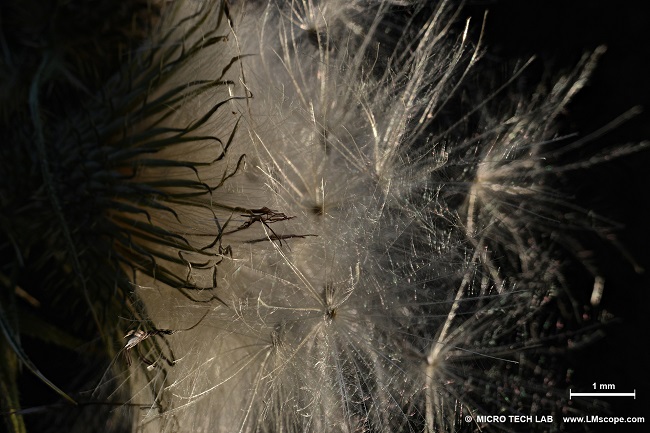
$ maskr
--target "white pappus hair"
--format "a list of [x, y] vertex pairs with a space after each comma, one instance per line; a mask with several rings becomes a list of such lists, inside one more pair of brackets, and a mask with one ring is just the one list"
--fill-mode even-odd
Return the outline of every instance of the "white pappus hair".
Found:
[[[550, 415], [555, 421], [526, 426], [536, 431], [558, 431], [560, 415], [582, 412], [578, 402], [568, 400], [569, 374], [563, 357], [570, 346], [589, 339], [590, 327], [564, 285], [565, 260], [581, 250], [572, 230], [592, 230], [586, 213], [557, 190], [557, 176], [639, 150], [644, 145], [630, 144], [580, 162], [562, 157], [588, 140], [557, 137], [556, 119], [587, 80], [602, 49], [586, 55], [582, 62], [544, 91], [521, 95], [512, 89], [525, 65], [513, 71], [503, 84], [474, 91], [491, 82], [480, 74], [482, 23], [461, 22], [460, 8], [449, 1], [401, 0], [187, 0], [166, 5], [160, 30], [112, 83], [112, 92], [129, 96], [132, 88], [147, 90], [116, 105], [128, 121], [98, 130], [116, 144], [109, 157], [116, 173], [129, 174], [115, 190], [107, 217], [120, 231], [112, 238], [117, 259], [130, 278], [136, 322], [122, 349], [130, 365], [117, 356], [92, 397], [124, 403], [112, 415], [137, 432], [471, 432], [518, 430], [519, 425], [481, 422], [479, 415]], [[598, 286], [602, 277], [585, 262]]]

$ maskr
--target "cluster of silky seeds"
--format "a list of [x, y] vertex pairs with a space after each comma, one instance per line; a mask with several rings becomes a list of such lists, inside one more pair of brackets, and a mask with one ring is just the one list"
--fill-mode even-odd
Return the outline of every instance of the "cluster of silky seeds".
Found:
[[[51, 66], [46, 56], [35, 74], [29, 109], [34, 120], [33, 167], [41, 173], [28, 207], [16, 207], [39, 240], [24, 237], [9, 243], [24, 253], [40, 241], [44, 244], [43, 268], [51, 261], [70, 275], [59, 284], [73, 287], [114, 355], [118, 343], [123, 349], [90, 398], [93, 404], [121, 404], [109, 417], [115, 430], [131, 423], [136, 431], [491, 431], [510, 427], [467, 420], [487, 414], [559, 415], [577, 410], [566, 399], [567, 374], [560, 359], [568, 346], [581, 339], [581, 313], [563, 292], [563, 257], [580, 251], [569, 230], [589, 228], [583, 213], [554, 190], [554, 176], [639, 149], [632, 145], [580, 162], [557, 162], [586, 141], [556, 141], [553, 121], [588, 78], [600, 51], [588, 57], [549, 91], [529, 96], [509, 93], [520, 71], [500, 87], [487, 91], [468, 79], [478, 72], [481, 49], [478, 23], [463, 23], [451, 2], [371, 0], [178, 1], [166, 9], [159, 35], [133, 53], [118, 74], [60, 124], [41, 107], [39, 80]], [[557, 425], [536, 424], [536, 430], [553, 430]], [[7, 152], [26, 153], [11, 146]]]
[[[585, 81], [598, 54], [588, 58], [547, 94], [537, 93], [531, 102], [519, 96], [509, 108], [495, 103], [510, 82], [485, 96], [455, 120], [456, 100], [480, 56], [480, 45], [469, 41], [467, 30], [453, 26], [456, 11], [444, 1], [434, 7], [420, 2], [347, 1], [298, 0], [197, 5], [191, 2], [177, 12], [173, 34], [184, 44], [183, 65], [162, 57], [170, 81], [157, 85], [148, 99], [169, 98], [171, 109], [157, 118], [147, 113], [147, 102], [134, 110], [147, 115], [133, 134], [137, 142], [152, 139], [157, 158], [145, 158], [134, 145], [127, 161], [143, 161], [131, 184], [162, 190], [160, 205], [143, 202], [148, 211], [127, 224], [144, 240], [141, 253], [169, 266], [133, 266], [136, 294], [158, 327], [191, 330], [166, 337], [171, 353], [152, 351], [140, 359], [145, 377], [132, 366], [132, 402], [150, 406], [135, 421], [144, 431], [472, 431], [508, 428], [497, 424], [482, 425], [464, 418], [482, 414], [525, 414], [558, 415], [576, 410], [566, 399], [566, 374], [558, 357], [580, 334], [559, 324], [568, 321], [579, 327], [580, 313], [563, 306], [561, 256], [557, 232], [571, 227], [562, 217], [567, 209], [580, 213], [551, 189], [549, 169], [570, 170], [598, 162], [553, 165], [554, 160], [581, 142], [558, 148], [552, 122]], [[117, 209], [112, 220], [121, 221], [135, 210]], [[164, 229], [167, 237], [151, 238], [151, 233]], [[536, 425], [540, 431], [558, 426]]]

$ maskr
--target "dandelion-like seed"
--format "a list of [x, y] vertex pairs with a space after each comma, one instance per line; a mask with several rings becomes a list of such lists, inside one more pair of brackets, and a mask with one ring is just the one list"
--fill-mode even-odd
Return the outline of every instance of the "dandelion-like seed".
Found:
[[[228, 155], [215, 166], [198, 169], [197, 178], [209, 185], [218, 180], [219, 188], [210, 188], [212, 217], [220, 222], [219, 243], [228, 240], [231, 254], [221, 255], [212, 280], [224, 304], [210, 312], [192, 340], [169, 337], [170, 345], [186, 355], [158, 381], [145, 376], [153, 395], [166, 395], [157, 414], [146, 416], [147, 427], [159, 431], [190, 428], [195, 431], [449, 431], [499, 430], [459, 416], [464, 413], [564, 413], [574, 410], [564, 396], [560, 349], [565, 329], [538, 329], [554, 319], [553, 307], [562, 296], [561, 270], [556, 268], [547, 235], [565, 223], [557, 218], [563, 204], [547, 181], [547, 161], [554, 156], [552, 122], [590, 74], [597, 52], [534, 104], [519, 103], [512, 111], [491, 113], [486, 102], [469, 113], [483, 118], [480, 137], [451, 142], [462, 121], [438, 121], [464, 86], [480, 57], [480, 43], [472, 47], [467, 26], [451, 44], [446, 39], [453, 21], [453, 8], [444, 1], [432, 10], [417, 1], [410, 11], [431, 13], [423, 23], [409, 22], [388, 53], [379, 45], [381, 24], [391, 21], [394, 3], [382, 1], [344, 5], [324, 1], [234, 2], [226, 20], [203, 9], [179, 14], [201, 20], [204, 29], [213, 23], [220, 42], [200, 50], [224, 60], [188, 62], [190, 76], [208, 83], [215, 74], [225, 85], [211, 87], [178, 108], [186, 114], [219, 100], [195, 132], [198, 137], [228, 137]], [[174, 295], [154, 276], [140, 296], [154, 322], [171, 306], [180, 318], [195, 311], [195, 302]], [[202, 214], [188, 208], [186, 214], [199, 225]], [[247, 162], [231, 172], [228, 167], [242, 156]], [[189, 414], [209, 412], [215, 415], [197, 418]], [[303, 44], [315, 35], [317, 44]], [[462, 201], [445, 199], [465, 194]], [[499, 98], [499, 88], [487, 100]], [[537, 124], [543, 115], [550, 124]]]
[[[211, 0], [203, 2], [180, 1], [163, 8], [158, 29], [82, 109], [55, 135], [41, 127], [40, 85], [35, 86], [32, 104], [43, 175], [54, 180], [35, 192], [35, 202], [47, 205], [62, 224], [46, 234], [56, 259], [82, 295], [114, 359], [121, 349], [126, 363], [113, 363], [92, 393], [94, 400], [121, 406], [120, 423], [138, 432], [476, 432], [511, 430], [509, 425], [484, 424], [477, 414], [553, 415], [555, 424], [532, 426], [539, 431], [561, 430], [560, 415], [582, 410], [567, 398], [568, 375], [563, 357], [570, 346], [589, 335], [578, 306], [565, 290], [563, 255], [579, 253], [571, 229], [589, 229], [585, 212], [556, 190], [553, 175], [603, 162], [604, 153], [582, 162], [558, 162], [558, 158], [585, 142], [556, 136], [555, 121], [591, 73], [603, 49], [597, 49], [546, 92], [514, 97], [513, 103], [493, 104], [510, 90], [523, 70], [475, 101], [470, 98], [483, 50], [481, 29], [473, 41], [473, 22], [458, 26], [460, 10], [447, 0], [431, 5], [423, 0]], [[622, 156], [642, 149], [645, 144], [621, 146], [606, 156]], [[127, 332], [118, 318], [132, 318], [139, 326]], [[115, 348], [115, 335], [124, 336], [124, 346]], [[12, 240], [17, 251], [29, 250]]]

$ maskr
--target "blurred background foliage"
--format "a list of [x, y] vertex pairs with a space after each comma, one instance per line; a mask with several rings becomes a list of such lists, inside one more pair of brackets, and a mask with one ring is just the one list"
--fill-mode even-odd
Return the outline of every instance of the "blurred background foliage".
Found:
[[[160, 17], [160, 7], [146, 0], [3, 0], [0, 4], [0, 386], [3, 421], [11, 432], [45, 431], [54, 427], [60, 431], [98, 415], [97, 408], [76, 411], [74, 420], [67, 416], [79, 399], [79, 391], [92, 389], [103, 369], [107, 368], [125, 331], [117, 325], [117, 317], [132, 317], [129, 295], [118, 282], [128, 280], [111, 257], [111, 241], [95, 232], [102, 211], [80, 187], [81, 163], [86, 155], [73, 154], [62, 156], [67, 150], [61, 138], [74, 129], [74, 118], [87, 109], [87, 101], [96, 101], [100, 90], [155, 27]], [[104, 144], [98, 138], [84, 148], [101, 148]]]

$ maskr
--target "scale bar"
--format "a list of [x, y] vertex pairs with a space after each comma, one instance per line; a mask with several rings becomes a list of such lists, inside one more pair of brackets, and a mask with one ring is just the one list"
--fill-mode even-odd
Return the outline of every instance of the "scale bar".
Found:
[[636, 400], [636, 391], [629, 393], [607, 392], [573, 392], [570, 388], [570, 399], [573, 397], [634, 397]]

